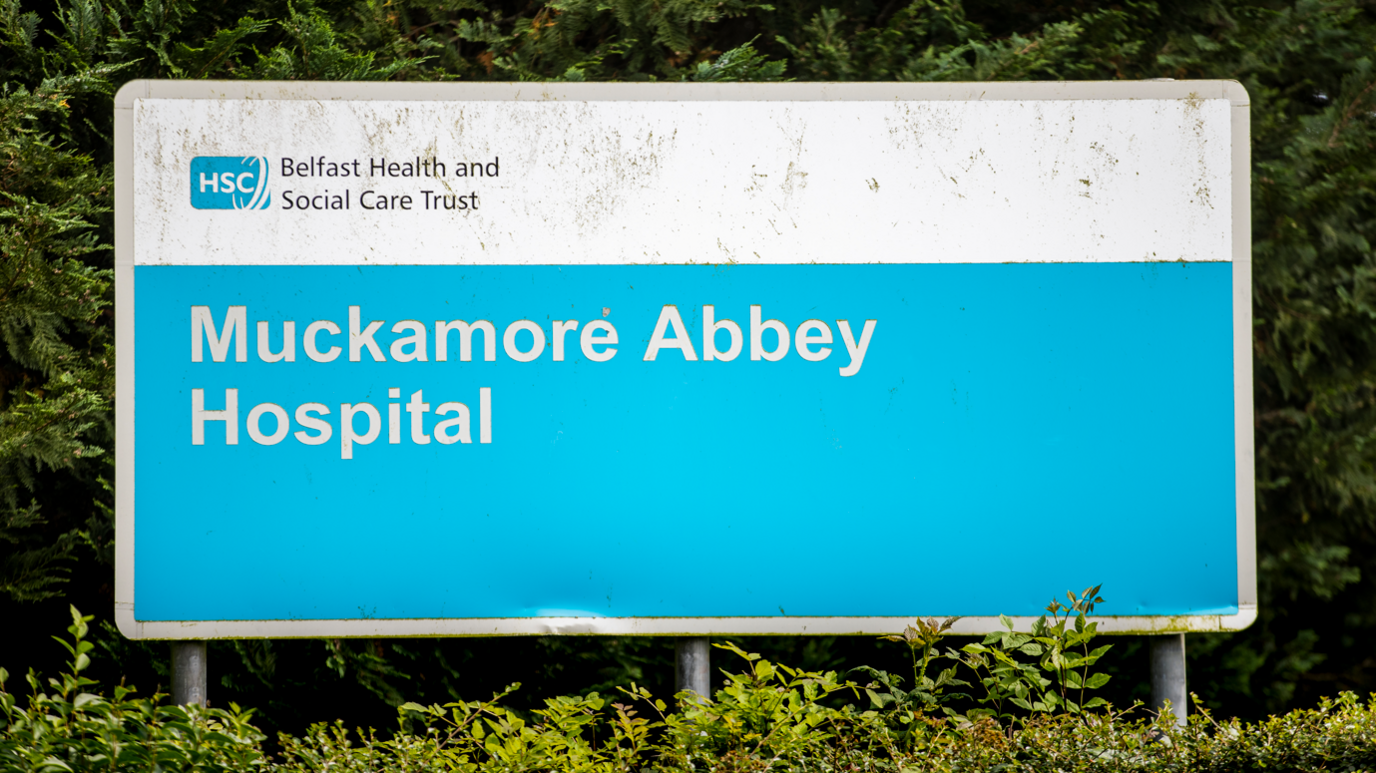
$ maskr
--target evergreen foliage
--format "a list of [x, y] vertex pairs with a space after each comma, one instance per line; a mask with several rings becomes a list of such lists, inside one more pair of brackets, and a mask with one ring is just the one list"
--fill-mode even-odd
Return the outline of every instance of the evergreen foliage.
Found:
[[[1256, 420], [1262, 619], [1243, 634], [1190, 638], [1192, 687], [1233, 713], [1276, 711], [1345, 689], [1376, 690], [1367, 643], [1376, 632], [1376, 276], [1371, 242], [1376, 171], [1376, 10], [1363, 0], [1163, 0], [1152, 2], [937, 0], [805, 0], [768, 4], [752, 0], [220, 0], [0, 0], [0, 591], [0, 619], [12, 623], [0, 659], [18, 658], [66, 605], [55, 593], [109, 616], [112, 445], [111, 94], [130, 78], [573, 80], [917, 80], [1227, 78], [1241, 80], [1252, 98]], [[336, 684], [333, 700], [372, 696], [396, 706], [405, 694], [440, 703], [494, 687], [484, 664], [526, 658], [558, 693], [644, 678], [667, 668], [668, 650], [661, 643], [625, 639], [504, 642], [248, 642], [217, 644], [213, 655], [224, 692], [262, 695], [269, 716], [290, 713], [281, 691], [294, 685]], [[109, 636], [105, 644], [124, 668], [156, 679], [163, 650]], [[778, 640], [758, 645], [828, 663], [869, 643]], [[1105, 660], [1140, 685], [1131, 643]]]
[[[68, 100], [90, 88], [108, 87], [104, 72], [84, 76], [46, 79], [33, 92], [19, 85], [0, 93], [0, 270], [0, 474], [0, 540], [8, 546], [0, 556], [0, 589], [20, 601], [54, 597], [65, 578], [64, 559], [70, 558], [80, 539], [107, 527], [96, 515], [83, 529], [60, 530], [55, 537], [44, 533], [47, 524], [36, 496], [41, 473], [87, 474], [105, 453], [111, 436], [108, 407], [113, 391], [113, 353], [102, 318], [110, 304], [110, 272], [91, 265], [87, 258], [101, 249], [98, 223], [109, 210], [111, 170], [64, 148], [62, 128]], [[45, 128], [45, 118], [58, 128], [56, 135]]]

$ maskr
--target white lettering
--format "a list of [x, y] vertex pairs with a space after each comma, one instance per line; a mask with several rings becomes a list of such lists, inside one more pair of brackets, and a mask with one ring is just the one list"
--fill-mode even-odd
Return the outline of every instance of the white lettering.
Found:
[[[618, 343], [617, 331], [612, 324], [604, 320], [593, 320], [584, 327], [580, 335], [580, 346], [584, 357], [593, 362], [605, 362], [613, 358], [617, 352], [616, 348], [610, 346]], [[595, 346], [608, 346], [610, 347], [600, 352], [593, 348]], [[593, 337], [599, 331], [605, 332], [605, 337]]]
[[494, 326], [486, 320], [480, 320], [470, 325], [461, 319], [446, 323], [441, 320], [435, 322], [436, 348], [436, 361], [441, 362], [447, 361], [447, 335], [450, 330], [457, 330], [460, 334], [460, 360], [466, 362], [471, 361], [472, 349], [472, 334], [474, 330], [481, 330], [484, 334], [484, 360], [491, 362], [496, 360], [496, 334]]
[[[372, 443], [379, 435], [381, 427], [381, 418], [377, 410], [370, 403], [360, 403], [356, 405], [344, 403], [341, 407], [341, 459], [353, 459], [353, 446], [355, 442], [365, 445]], [[358, 413], [366, 416], [368, 420], [368, 427], [364, 434], [358, 435], [355, 430], [353, 419]]]
[[[777, 320], [772, 319], [761, 322], [762, 312], [760, 305], [751, 305], [750, 313], [751, 361], [758, 361], [762, 359], [769, 361], [779, 361], [786, 355], [789, 348], [790, 334], [786, 326]], [[777, 345], [773, 351], [766, 351], [763, 346], [762, 339], [764, 330], [771, 330], [775, 332], [777, 337]]]
[[260, 360], [271, 363], [282, 361], [295, 362], [295, 327], [293, 321], [283, 321], [283, 349], [281, 353], [275, 354], [270, 350], [270, 340], [269, 323], [265, 321], [257, 321], [257, 349]]
[[212, 361], [217, 362], [224, 362], [228, 354], [228, 349], [232, 337], [235, 343], [235, 362], [247, 362], [246, 315], [246, 306], [229, 306], [222, 329], [217, 337], [212, 315], [209, 306], [191, 306], [191, 362], [203, 362], [202, 337], [209, 339]]
[[[283, 440], [289, 432], [289, 419], [285, 410], [276, 404], [270, 403], [263, 403], [254, 407], [248, 415], [247, 422], [248, 434], [253, 441], [261, 445], [275, 445]], [[261, 418], [264, 413], [270, 413], [276, 418], [276, 428], [272, 435], [266, 435], [261, 431], [260, 424]]]
[[361, 315], [359, 306], [349, 306], [349, 362], [361, 362], [361, 353], [363, 348], [367, 348], [374, 361], [381, 362], [386, 360], [381, 350], [373, 338], [375, 334], [383, 325], [385, 321], [371, 321], [366, 328], [361, 330]]
[[[799, 325], [795, 334], [795, 347], [798, 354], [805, 360], [814, 362], [824, 360], [831, 354], [832, 350], [829, 346], [821, 348], [814, 352], [809, 347], [815, 345], [828, 345], [833, 343], [833, 335], [828, 325], [818, 320], [807, 320]], [[815, 330], [819, 331], [815, 336], [810, 333]]]
[[552, 332], [553, 336], [553, 360], [557, 362], [564, 362], [565, 346], [565, 335], [569, 332], [576, 331], [579, 325], [579, 321], [559, 321], [557, 320], [553, 322]]
[[238, 445], [237, 406], [237, 389], [231, 388], [225, 390], [225, 408], [221, 410], [206, 410], [204, 406], [204, 389], [192, 389], [192, 445], [204, 445], [204, 426], [207, 421], [225, 421], [226, 445]]
[[878, 321], [871, 319], [866, 321], [862, 330], [860, 341], [857, 347], [848, 320], [837, 320], [842, 338], [851, 357], [851, 364], [838, 370], [842, 377], [848, 377], [857, 374], [861, 367], [874, 330]]
[[[674, 348], [680, 350], [686, 361], [694, 361], [698, 359], [678, 311], [675, 305], [665, 305], [662, 310], [644, 356], [643, 361], [655, 361], [659, 350], [666, 348]], [[668, 326], [672, 326], [676, 337], [671, 340], [664, 337]]]
[[[391, 344], [389, 350], [392, 359], [398, 362], [427, 361], [427, 332], [425, 327], [421, 322], [407, 320], [395, 323], [390, 330], [394, 333], [400, 333], [404, 331], [410, 331], [411, 335], [396, 339]], [[405, 346], [411, 346], [411, 352], [403, 351]]]
[[480, 444], [490, 444], [492, 440], [491, 397], [491, 388], [484, 387], [480, 389]]
[[331, 413], [330, 409], [321, 403], [305, 403], [297, 407], [295, 414], [296, 422], [309, 429], [314, 430], [319, 434], [312, 436], [303, 431], [294, 432], [294, 437], [301, 443], [309, 445], [322, 445], [332, 437], [332, 426], [327, 422], [314, 417], [310, 414], [327, 415]]
[[[441, 444], [449, 445], [456, 443], [471, 444], [469, 408], [464, 404], [457, 402], [446, 402], [440, 404], [435, 412], [437, 416], [446, 415], [450, 413], [458, 413], [457, 417], [438, 422], [433, 430], [435, 439]], [[458, 429], [456, 434], [449, 434], [450, 427]]]
[[[543, 329], [534, 322], [527, 320], [519, 320], [509, 325], [504, 332], [503, 341], [504, 350], [510, 358], [519, 362], [530, 362], [538, 358], [545, 348], [546, 338]], [[520, 351], [516, 344], [517, 333], [523, 330], [530, 332], [534, 343], [528, 351]]]
[[[400, 428], [400, 405], [397, 403], [389, 403], [388, 408], [388, 418], [389, 444], [400, 444], [401, 440]], [[389, 388], [388, 393], [389, 398], [400, 398], [400, 388]]]
[[317, 362], [330, 362], [336, 359], [342, 351], [340, 347], [332, 346], [324, 352], [319, 351], [317, 344], [317, 336], [322, 330], [331, 335], [337, 335], [341, 333], [340, 328], [330, 320], [322, 320], [311, 323], [306, 329], [303, 336], [304, 347], [309, 358]]
[[[703, 361], [719, 360], [724, 361], [732, 361], [738, 356], [742, 348], [743, 340], [742, 332], [739, 326], [731, 320], [715, 321], [715, 306], [706, 304], [702, 307], [703, 319]], [[718, 330], [725, 330], [729, 333], [730, 342], [727, 352], [717, 351], [715, 344]]]
[[413, 443], [424, 445], [430, 443], [430, 437], [424, 433], [424, 423], [423, 414], [430, 410], [430, 404], [423, 402], [422, 390], [416, 390], [411, 396], [406, 408], [407, 412], [411, 414], [411, 439]]

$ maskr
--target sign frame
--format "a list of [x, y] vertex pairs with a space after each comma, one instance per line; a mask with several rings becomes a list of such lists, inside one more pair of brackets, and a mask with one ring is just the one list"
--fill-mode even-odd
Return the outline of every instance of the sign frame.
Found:
[[[134, 178], [134, 105], [140, 99], [441, 101], [1039, 101], [1223, 99], [1229, 102], [1231, 121], [1231, 177], [1233, 348], [1238, 613], [1229, 615], [1133, 616], [1095, 615], [1101, 633], [1122, 634], [1238, 631], [1257, 618], [1257, 600], [1251, 331], [1252, 327], [1249, 98], [1244, 88], [1235, 81], [1177, 81], [1163, 80], [1134, 82], [666, 84], [252, 82], [133, 80], [115, 96], [115, 272], [117, 374], [115, 621], [123, 634], [133, 639], [173, 639], [571, 635], [719, 636], [724, 635], [871, 635], [893, 633], [913, 621], [910, 617], [575, 617], [201, 621], [138, 621], [134, 612], [135, 501]], [[950, 631], [958, 636], [1002, 630], [999, 617], [961, 617]], [[1014, 624], [1026, 628], [1034, 617], [1012, 617]], [[195, 561], [188, 555], [189, 573]]]

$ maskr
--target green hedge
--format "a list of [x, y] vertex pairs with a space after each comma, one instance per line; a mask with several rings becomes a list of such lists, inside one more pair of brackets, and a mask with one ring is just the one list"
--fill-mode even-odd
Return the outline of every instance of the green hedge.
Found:
[[[942, 699], [947, 686], [970, 686], [956, 677], [926, 678], [942, 630], [930, 621], [909, 629], [914, 656], [914, 690], [890, 701], [875, 691], [877, 680], [864, 685], [827, 673], [790, 669], [725, 644], [742, 666], [710, 700], [682, 692], [671, 707], [635, 685], [612, 698], [597, 694], [547, 699], [543, 708], [523, 715], [499, 704], [512, 688], [486, 701], [401, 705], [395, 730], [383, 736], [373, 731], [349, 732], [342, 723], [314, 725], [301, 737], [281, 734], [271, 743], [252, 723], [252, 710], [170, 706], [160, 694], [146, 699], [122, 684], [107, 693], [81, 673], [90, 666], [87, 620], [74, 610], [70, 642], [58, 639], [71, 656], [66, 673], [45, 681], [30, 671], [26, 701], [8, 691], [7, 675], [0, 669], [0, 771], [349, 771], [400, 770], [627, 772], [636, 771], [1057, 771], [1355, 771], [1376, 768], [1376, 705], [1347, 692], [1313, 710], [1301, 710], [1257, 722], [1217, 721], [1201, 709], [1184, 726], [1136, 707], [1127, 710], [1031, 711], [1019, 715], [953, 711]], [[1056, 673], [1095, 632], [1081, 614], [1044, 621], [1030, 633], [1005, 632], [941, 656], [969, 666], [971, 656], [999, 652], [1003, 661], [1045, 676], [1054, 689]], [[988, 705], [990, 690], [978, 697], [963, 696], [975, 705]]]

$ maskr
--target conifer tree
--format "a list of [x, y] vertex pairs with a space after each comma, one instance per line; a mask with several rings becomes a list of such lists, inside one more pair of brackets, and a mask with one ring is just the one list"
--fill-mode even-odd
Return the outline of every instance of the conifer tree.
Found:
[[112, 435], [109, 408], [113, 390], [114, 355], [109, 336], [110, 272], [98, 266], [97, 253], [106, 252], [97, 224], [109, 212], [110, 173], [49, 127], [63, 127], [70, 97], [91, 85], [90, 80], [61, 78], [44, 80], [38, 88], [11, 87], [0, 95], [0, 544], [0, 591], [22, 601], [57, 596], [77, 545], [105, 539], [109, 528], [89, 491], [88, 517], [49, 522], [41, 495], [64, 479], [90, 484], [92, 476], [108, 473], [106, 453]]

